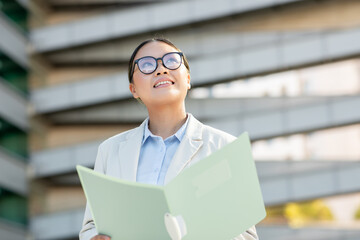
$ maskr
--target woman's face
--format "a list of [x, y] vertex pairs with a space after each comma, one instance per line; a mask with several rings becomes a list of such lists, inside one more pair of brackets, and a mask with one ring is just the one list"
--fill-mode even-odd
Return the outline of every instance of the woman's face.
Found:
[[[187, 91], [190, 87], [190, 75], [183, 63], [181, 65], [177, 70], [172, 70], [165, 68], [162, 64], [161, 60], [158, 60], [158, 67], [152, 74], [145, 74], [140, 71], [137, 64], [134, 69], [133, 80], [129, 87], [135, 99], [136, 98], [140, 98], [143, 103], [148, 107], [158, 105], [174, 103], [183, 103], [186, 97]], [[158, 42], [151, 42], [143, 46], [137, 53], [134, 60], [147, 56], [152, 56], [156, 58], [162, 58], [166, 53], [179, 51], [164, 42], [156, 41]]]

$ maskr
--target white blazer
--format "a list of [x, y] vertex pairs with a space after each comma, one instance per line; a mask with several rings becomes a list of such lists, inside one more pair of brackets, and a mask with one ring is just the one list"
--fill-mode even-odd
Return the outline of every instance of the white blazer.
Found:
[[[138, 162], [145, 124], [145, 120], [140, 126], [131, 130], [121, 133], [110, 138], [101, 143], [99, 147], [94, 169], [96, 171], [115, 177], [131, 181], [136, 181]], [[209, 155], [228, 143], [236, 139], [235, 137], [224, 132], [203, 124], [190, 114], [188, 114], [189, 120], [184, 136], [173, 158], [165, 177], [165, 184], [172, 180], [176, 176], [185, 168]], [[87, 205], [85, 212], [82, 228], [79, 235], [80, 240], [89, 240], [94, 236], [98, 234], [95, 227], [90, 210]], [[255, 227], [252, 227], [234, 239], [249, 240], [254, 240], [258, 239]]]

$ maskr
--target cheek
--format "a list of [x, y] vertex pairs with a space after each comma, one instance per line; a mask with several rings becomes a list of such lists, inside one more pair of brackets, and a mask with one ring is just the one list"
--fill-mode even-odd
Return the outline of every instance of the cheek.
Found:
[[135, 85], [142, 86], [147, 82], [148, 82], [148, 76], [143, 74], [135, 73], [134, 73], [133, 77], [133, 81]]
[[186, 68], [182, 70], [179, 74], [179, 79], [180, 77], [183, 83], [184, 81], [184, 84], [188, 84], [189, 80], [189, 74]]
[[179, 69], [177, 69], [176, 73], [178, 77], [183, 78], [181, 79], [187, 80], [188, 78], [188, 74], [189, 74], [187, 69], [186, 67], [182, 65]]
[[135, 72], [134, 72], [133, 76], [133, 80], [134, 82], [138, 82], [140, 78], [140, 75], [138, 71], [137, 71]]

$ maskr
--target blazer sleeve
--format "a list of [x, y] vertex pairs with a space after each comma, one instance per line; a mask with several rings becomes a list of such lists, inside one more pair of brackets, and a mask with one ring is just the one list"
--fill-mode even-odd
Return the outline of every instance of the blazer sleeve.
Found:
[[[82, 240], [89, 240], [93, 237], [97, 235], [98, 235], [93, 219], [88, 203], [87, 202], [84, 215], [82, 227], [79, 234], [79, 239]], [[102, 144], [101, 144], [98, 149], [97, 155], [95, 163], [94, 170], [103, 173], [105, 173], [104, 162], [105, 160], [103, 156]]]
[[233, 239], [234, 240], [259, 240], [256, 230], [255, 226], [254, 226], [250, 228], [243, 233]]

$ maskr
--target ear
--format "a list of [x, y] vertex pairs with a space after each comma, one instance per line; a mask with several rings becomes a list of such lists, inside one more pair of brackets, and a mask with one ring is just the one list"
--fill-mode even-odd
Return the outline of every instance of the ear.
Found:
[[129, 89], [132, 94], [134, 98], [139, 98], [138, 93], [137, 95], [134, 83], [130, 83], [129, 85]]
[[190, 81], [191, 79], [190, 74], [187, 75], [187, 79], [188, 89], [192, 88], [191, 87]]

